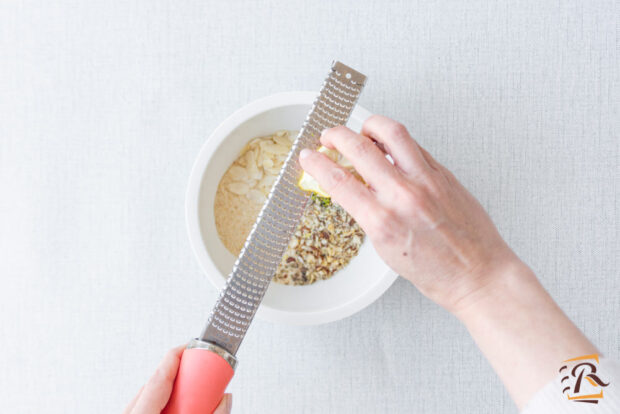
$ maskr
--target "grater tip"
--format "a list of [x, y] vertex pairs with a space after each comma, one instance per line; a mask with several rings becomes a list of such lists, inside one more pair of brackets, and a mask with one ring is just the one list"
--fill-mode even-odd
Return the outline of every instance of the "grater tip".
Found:
[[363, 87], [366, 81], [366, 76], [361, 73], [338, 61], [334, 61], [332, 65], [332, 70], [334, 70], [338, 76], [342, 76], [349, 81], [355, 84]]

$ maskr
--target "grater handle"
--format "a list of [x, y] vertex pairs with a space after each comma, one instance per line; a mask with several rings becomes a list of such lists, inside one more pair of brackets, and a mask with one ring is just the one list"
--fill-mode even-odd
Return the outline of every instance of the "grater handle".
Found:
[[201, 414], [212, 413], [221, 401], [227, 386], [234, 374], [234, 370], [230, 362], [218, 352], [204, 347], [186, 348], [182, 355], [178, 372], [173, 387], [171, 397], [161, 414]]

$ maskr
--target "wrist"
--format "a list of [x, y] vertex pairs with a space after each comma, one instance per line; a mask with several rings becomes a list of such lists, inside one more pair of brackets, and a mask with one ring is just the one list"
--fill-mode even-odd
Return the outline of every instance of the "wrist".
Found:
[[477, 276], [472, 278], [473, 282], [466, 295], [461, 298], [448, 310], [466, 325], [470, 318], [479, 316], [487, 312], [494, 312], [498, 304], [517, 301], [519, 296], [540, 297], [548, 295], [530, 268], [513, 254], [508, 258], [496, 262], [479, 272]]
[[522, 407], [534, 393], [555, 376], [562, 361], [576, 356], [597, 353], [596, 349], [562, 311], [540, 283], [529, 267], [517, 259], [505, 263], [494, 270], [488, 282], [463, 300], [460, 307], [453, 312], [456, 317], [462, 321], [507, 388], [518, 407]]

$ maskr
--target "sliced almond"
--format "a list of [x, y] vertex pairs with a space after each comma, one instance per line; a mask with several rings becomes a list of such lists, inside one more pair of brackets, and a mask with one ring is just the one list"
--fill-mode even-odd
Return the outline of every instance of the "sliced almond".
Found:
[[251, 148], [247, 143], [241, 150], [239, 153], [239, 157], [240, 157], [247, 153]]
[[266, 188], [270, 189], [273, 185], [277, 177], [274, 175], [265, 175], [258, 183], [258, 187], [262, 188]]
[[263, 173], [259, 168], [257, 164], [249, 164], [247, 168], [249, 178], [253, 180], [259, 180], [263, 177]]
[[233, 180], [238, 181], [243, 181], [247, 179], [248, 178], [248, 174], [245, 168], [242, 167], [238, 165], [232, 165], [229, 170], [228, 173]]
[[276, 156], [276, 163], [281, 166], [283, 165], [285, 161], [288, 154], [288, 153], [286, 154], [281, 154]]
[[265, 168], [272, 168], [274, 165], [274, 163], [272, 159], [268, 157], [264, 157], [262, 161], [262, 166]]
[[251, 147], [255, 147], [265, 138], [263, 137], [258, 137], [253, 139], [247, 144]]
[[262, 147], [265, 152], [278, 155], [283, 154], [288, 154], [289, 150], [287, 147], [279, 144], [269, 143], [267, 143]]
[[274, 141], [278, 144], [281, 145], [286, 148], [290, 151], [291, 143], [291, 142], [287, 135], [277, 136], [277, 135], [273, 137]]
[[233, 193], [239, 195], [244, 195], [248, 193], [250, 189], [249, 185], [247, 183], [243, 182], [231, 182], [227, 187], [228, 190]]
[[261, 191], [254, 189], [250, 189], [246, 195], [246, 196], [249, 200], [254, 202], [258, 204], [262, 204], [266, 201], [266, 197], [265, 196]]
[[281, 163], [280, 166], [274, 165], [274, 167], [270, 168], [265, 168], [265, 173], [276, 176], [279, 174], [281, 166]]
[[254, 150], [250, 150], [246, 152], [242, 159], [245, 161], [245, 166], [248, 167], [256, 163], [256, 153]]
[[269, 174], [271, 175], [265, 175], [258, 183], [258, 185], [262, 187], [263, 186], [271, 187], [276, 181], [277, 176], [273, 175]]

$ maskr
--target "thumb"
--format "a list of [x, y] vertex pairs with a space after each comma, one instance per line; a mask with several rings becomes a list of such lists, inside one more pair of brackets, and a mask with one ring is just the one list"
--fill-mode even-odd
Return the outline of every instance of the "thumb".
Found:
[[229, 414], [231, 413], [232, 403], [232, 394], [224, 394], [223, 398], [222, 399], [213, 414]]

